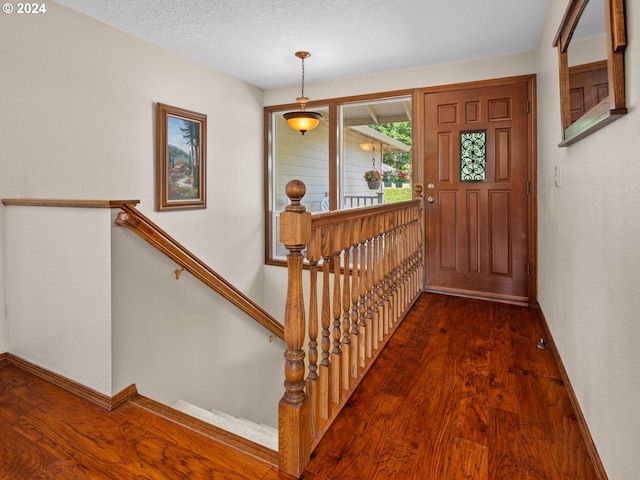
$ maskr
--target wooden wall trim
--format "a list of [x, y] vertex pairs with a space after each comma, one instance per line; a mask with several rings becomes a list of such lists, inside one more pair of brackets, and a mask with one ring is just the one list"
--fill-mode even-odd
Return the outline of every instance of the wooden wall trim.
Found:
[[135, 384], [132, 384], [124, 389], [111, 398], [110, 403], [108, 410], [113, 410], [117, 408], [124, 403], [130, 400], [138, 395], [137, 389]]
[[7, 363], [48, 382], [68, 392], [109, 411], [113, 410], [123, 403], [137, 395], [137, 390], [134, 383], [114, 396], [110, 397], [82, 384], [32, 363], [22, 358], [10, 353], [0, 355], [0, 361], [4, 360]]
[[551, 350], [557, 364], [575, 415], [585, 444], [590, 458], [597, 476], [598, 480], [609, 480], [595, 444], [589, 430], [588, 425], [582, 411], [578, 400], [550, 330], [548, 323], [540, 305], [536, 303], [536, 307], [540, 314], [547, 341], [547, 348]]
[[9, 206], [34, 206], [57, 207], [93, 208], [119, 208], [123, 205], [130, 205], [134, 206], [141, 202], [138, 200], [75, 200], [53, 199], [2, 199], [2, 204]]

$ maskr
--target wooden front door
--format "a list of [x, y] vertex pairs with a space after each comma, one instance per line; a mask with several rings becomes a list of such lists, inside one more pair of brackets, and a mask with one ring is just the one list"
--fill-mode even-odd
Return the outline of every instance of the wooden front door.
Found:
[[529, 148], [529, 84], [527, 80], [424, 94], [426, 217], [426, 290], [484, 297], [518, 303], [530, 302], [529, 207], [530, 169]]

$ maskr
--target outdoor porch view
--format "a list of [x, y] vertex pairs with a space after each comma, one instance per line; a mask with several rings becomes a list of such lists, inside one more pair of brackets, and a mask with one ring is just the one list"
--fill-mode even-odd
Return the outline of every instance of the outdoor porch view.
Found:
[[[288, 127], [283, 116], [290, 108], [271, 112], [267, 158], [269, 171], [267, 208], [269, 212], [271, 232], [270, 240], [271, 248], [270, 254], [273, 259], [285, 259], [286, 251], [278, 238], [280, 215], [288, 203], [284, 188], [289, 180], [296, 179], [303, 181], [307, 188], [303, 203], [307, 211], [314, 213], [363, 207], [412, 199], [411, 97], [407, 96], [314, 107], [308, 107], [323, 117], [318, 127], [302, 135]], [[329, 116], [331, 111], [337, 111], [338, 145], [331, 145]]]

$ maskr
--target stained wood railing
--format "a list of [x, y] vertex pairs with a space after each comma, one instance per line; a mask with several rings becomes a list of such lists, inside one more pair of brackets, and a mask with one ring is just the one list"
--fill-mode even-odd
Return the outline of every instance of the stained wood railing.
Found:
[[132, 231], [171, 259], [187, 271], [262, 325], [279, 338], [284, 338], [284, 328], [282, 324], [201, 260], [164, 231], [131, 205], [119, 205], [122, 210], [118, 215], [115, 223]]
[[[288, 250], [288, 288], [285, 315], [285, 393], [279, 405], [279, 466], [282, 471], [299, 477], [308, 463], [311, 453], [340, 411], [422, 289], [423, 279], [423, 254], [420, 200], [311, 215], [301, 203], [307, 187], [300, 181], [292, 180], [285, 189], [291, 203], [281, 215], [280, 238]], [[309, 285], [306, 305], [302, 279], [305, 254], [309, 265]], [[308, 367], [304, 366], [308, 351]]]

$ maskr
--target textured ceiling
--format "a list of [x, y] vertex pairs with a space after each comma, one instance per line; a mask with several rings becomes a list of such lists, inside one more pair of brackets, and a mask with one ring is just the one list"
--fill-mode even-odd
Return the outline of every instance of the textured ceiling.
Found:
[[264, 89], [293, 85], [300, 82], [300, 60], [293, 55], [296, 50], [307, 50], [313, 55], [305, 62], [307, 83], [392, 70], [535, 50], [550, 0], [205, 0], [57, 0], [57, 2], [134, 35]]

